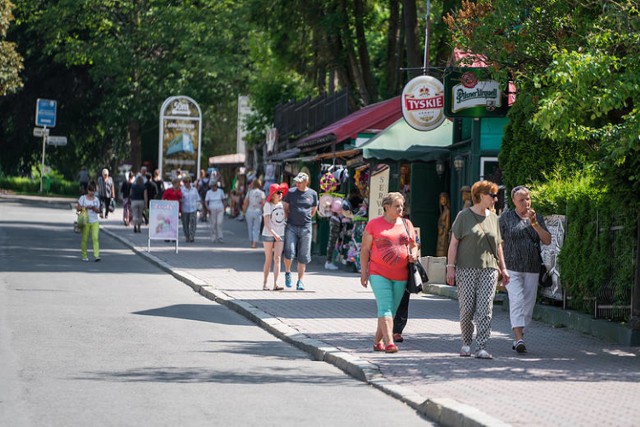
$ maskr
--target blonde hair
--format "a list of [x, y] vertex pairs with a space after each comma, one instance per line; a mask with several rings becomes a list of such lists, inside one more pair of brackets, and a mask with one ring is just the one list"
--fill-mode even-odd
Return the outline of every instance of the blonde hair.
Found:
[[383, 198], [382, 203], [383, 208], [386, 213], [386, 206], [390, 206], [397, 200], [401, 200], [404, 206], [405, 200], [404, 196], [401, 193], [397, 192], [390, 192]]

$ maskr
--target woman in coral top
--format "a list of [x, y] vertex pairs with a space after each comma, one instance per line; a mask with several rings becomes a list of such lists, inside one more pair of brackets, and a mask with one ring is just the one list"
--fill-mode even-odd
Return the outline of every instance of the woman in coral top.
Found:
[[393, 339], [393, 320], [400, 302], [405, 291], [408, 277], [408, 262], [416, 262], [419, 255], [415, 238], [416, 234], [412, 223], [408, 220], [402, 218], [405, 200], [401, 193], [393, 192], [387, 194], [382, 202], [384, 215], [369, 221], [363, 235], [361, 249], [361, 285], [366, 288], [370, 281], [377, 305], [378, 319], [373, 350], [394, 353], [398, 351]]

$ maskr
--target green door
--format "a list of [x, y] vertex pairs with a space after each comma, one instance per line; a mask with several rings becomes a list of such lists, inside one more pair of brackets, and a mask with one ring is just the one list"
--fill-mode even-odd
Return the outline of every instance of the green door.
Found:
[[411, 191], [410, 200], [411, 216], [410, 218], [415, 227], [419, 227], [422, 246], [421, 256], [435, 256], [437, 238], [437, 224], [440, 213], [439, 202], [439, 194], [445, 191], [446, 180], [438, 175], [435, 168], [435, 162], [423, 163], [425, 162], [413, 162], [411, 169]]

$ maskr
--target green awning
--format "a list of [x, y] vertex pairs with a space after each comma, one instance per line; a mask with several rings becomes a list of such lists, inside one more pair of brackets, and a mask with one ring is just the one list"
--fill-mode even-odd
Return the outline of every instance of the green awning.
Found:
[[364, 158], [416, 161], [432, 161], [446, 158], [449, 153], [448, 147], [453, 143], [453, 122], [447, 119], [436, 129], [429, 131], [419, 131], [414, 129], [402, 118], [361, 146]]

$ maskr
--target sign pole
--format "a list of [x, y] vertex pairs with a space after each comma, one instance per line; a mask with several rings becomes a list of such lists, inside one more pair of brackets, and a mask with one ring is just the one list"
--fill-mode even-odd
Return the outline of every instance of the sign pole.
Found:
[[425, 45], [424, 60], [423, 67], [424, 71], [424, 75], [429, 75], [429, 56], [430, 52], [429, 45], [430, 20], [431, 1], [427, 0], [426, 24], [425, 33]]
[[43, 131], [42, 138], [43, 142], [42, 153], [41, 174], [40, 185], [40, 193], [43, 193], [44, 171], [45, 165], [45, 152], [47, 140], [47, 135], [48, 135], [46, 126], [44, 126]]

